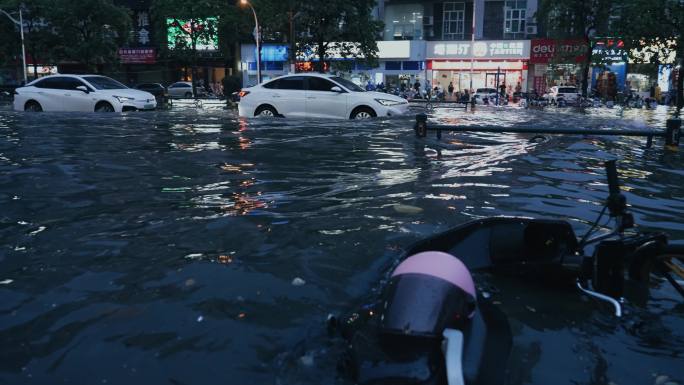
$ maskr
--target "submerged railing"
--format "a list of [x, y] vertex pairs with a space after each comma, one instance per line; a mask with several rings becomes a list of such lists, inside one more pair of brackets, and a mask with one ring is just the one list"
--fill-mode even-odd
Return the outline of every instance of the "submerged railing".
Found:
[[442, 132], [476, 132], [499, 133], [518, 133], [541, 134], [582, 135], [625, 136], [647, 137], [647, 147], [651, 146], [654, 137], [661, 137], [665, 138], [665, 146], [669, 148], [677, 148], [680, 142], [681, 120], [678, 118], [669, 119], [666, 124], [666, 130], [638, 130], [616, 129], [592, 129], [550, 128], [499, 127], [495, 126], [464, 126], [437, 124], [428, 124], [428, 119], [427, 115], [423, 113], [416, 114], [416, 121], [414, 128], [417, 137], [427, 137], [428, 131], [435, 131], [437, 140], [442, 138]]

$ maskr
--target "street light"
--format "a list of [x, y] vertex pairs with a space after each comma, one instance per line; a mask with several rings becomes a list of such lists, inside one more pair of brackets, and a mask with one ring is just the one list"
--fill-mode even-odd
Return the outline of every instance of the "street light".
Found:
[[257, 16], [255, 11], [253, 7], [248, 0], [240, 0], [240, 5], [247, 5], [251, 10], [253, 14], [255, 22], [255, 32], [256, 50], [257, 56], [256, 54], [257, 66], [257, 84], [261, 84], [261, 65], [260, 67], [261, 60], [260, 55], [261, 57], [260, 46], [260, 37], [259, 26]]
[[19, 20], [14, 19], [10, 14], [1, 9], [0, 8], [0, 12], [7, 16], [13, 23], [19, 26], [21, 38], [22, 50], [23, 70], [24, 80], [24, 84], [28, 83], [27, 82], [27, 70], [25, 50], [23, 26], [23, 17], [21, 8], [19, 8]]

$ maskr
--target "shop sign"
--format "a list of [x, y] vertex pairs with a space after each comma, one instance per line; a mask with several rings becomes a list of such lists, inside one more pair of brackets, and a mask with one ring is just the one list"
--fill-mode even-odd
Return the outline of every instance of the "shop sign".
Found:
[[[40, 75], [48, 75], [57, 74], [58, 70], [56, 66], [47, 66], [39, 65], [35, 67], [35, 69], [36, 73]], [[34, 66], [32, 64], [28, 64], [30, 65], [27, 65], [27, 72], [32, 74], [34, 70]]]
[[468, 42], [430, 42], [427, 44], [429, 57], [434, 58], [464, 59], [474, 58], [479, 59], [529, 59], [530, 40], [510, 40], [508, 41], [478, 41], [474, 43]]
[[153, 48], [120, 48], [118, 52], [121, 63], [126, 64], [154, 64], [156, 61], [156, 50]]
[[627, 52], [625, 49], [624, 42], [619, 39], [601, 39], [594, 42], [594, 46], [592, 51], [592, 55], [595, 56], [597, 60], [604, 62], [624, 62], [627, 58]]
[[[288, 60], [288, 46], [284, 45], [266, 45], [261, 47], [261, 61], [276, 61], [283, 62]], [[256, 58], [256, 46], [254, 49], [254, 58]]]
[[377, 41], [378, 50], [377, 54], [379, 59], [388, 59], [386, 58], [397, 59], [410, 58], [411, 50], [411, 41]]
[[546, 64], [557, 58], [561, 63], [580, 63], [586, 60], [586, 54], [588, 50], [586, 42], [578, 39], [563, 40], [545, 39], [532, 39], [531, 45], [530, 63]]

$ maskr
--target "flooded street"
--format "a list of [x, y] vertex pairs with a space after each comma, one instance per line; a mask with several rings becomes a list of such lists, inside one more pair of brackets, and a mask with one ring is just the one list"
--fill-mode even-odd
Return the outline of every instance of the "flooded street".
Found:
[[[342, 341], [326, 336], [326, 315], [347, 312], [367, 300], [405, 247], [418, 240], [474, 218], [507, 215], [569, 219], [577, 233], [582, 235], [596, 218], [607, 195], [603, 161], [615, 158], [636, 223], [647, 229], [668, 231], [673, 239], [684, 243], [684, 151], [666, 151], [660, 138], [648, 149], [643, 138], [566, 136], [530, 141], [532, 135], [467, 133], [446, 135], [441, 142], [414, 138], [413, 116], [367, 121], [239, 120], [234, 112], [208, 108], [121, 114], [18, 113], [1, 106], [0, 116], [0, 384], [350, 384], [335, 371]], [[664, 282], [642, 303], [627, 302], [623, 319], [616, 319], [606, 307], [571, 290], [552, 290], [533, 283], [481, 274], [477, 278], [510, 318], [514, 345], [507, 376], [509, 384], [653, 384], [664, 376], [684, 384], [684, 307], [673, 288]], [[438, 108], [429, 116], [432, 122], [472, 125], [663, 129], [668, 111], [602, 110], [585, 115], [564, 111], [481, 108], [474, 113]]]

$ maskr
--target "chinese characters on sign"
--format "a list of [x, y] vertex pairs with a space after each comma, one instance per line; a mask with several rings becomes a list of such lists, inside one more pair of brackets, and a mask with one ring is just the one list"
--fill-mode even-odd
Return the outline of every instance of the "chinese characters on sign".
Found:
[[479, 41], [474, 43], [474, 45], [469, 42], [456, 42], [452, 43], [432, 42], [428, 43], [428, 51], [430, 56], [434, 58], [455, 58], [459, 59], [478, 58], [493, 59], [497, 58], [502, 59], [508, 58], [525, 59], [529, 56], [529, 41], [522, 41]]
[[153, 48], [121, 48], [118, 53], [122, 64], [154, 64], [156, 61], [156, 50]]
[[137, 13], [137, 21], [136, 26], [137, 30], [136, 33], [137, 41], [140, 45], [145, 46], [149, 44], [151, 40], [150, 39], [150, 33], [148, 29], [149, 27], [149, 16], [146, 11], [142, 11]]

